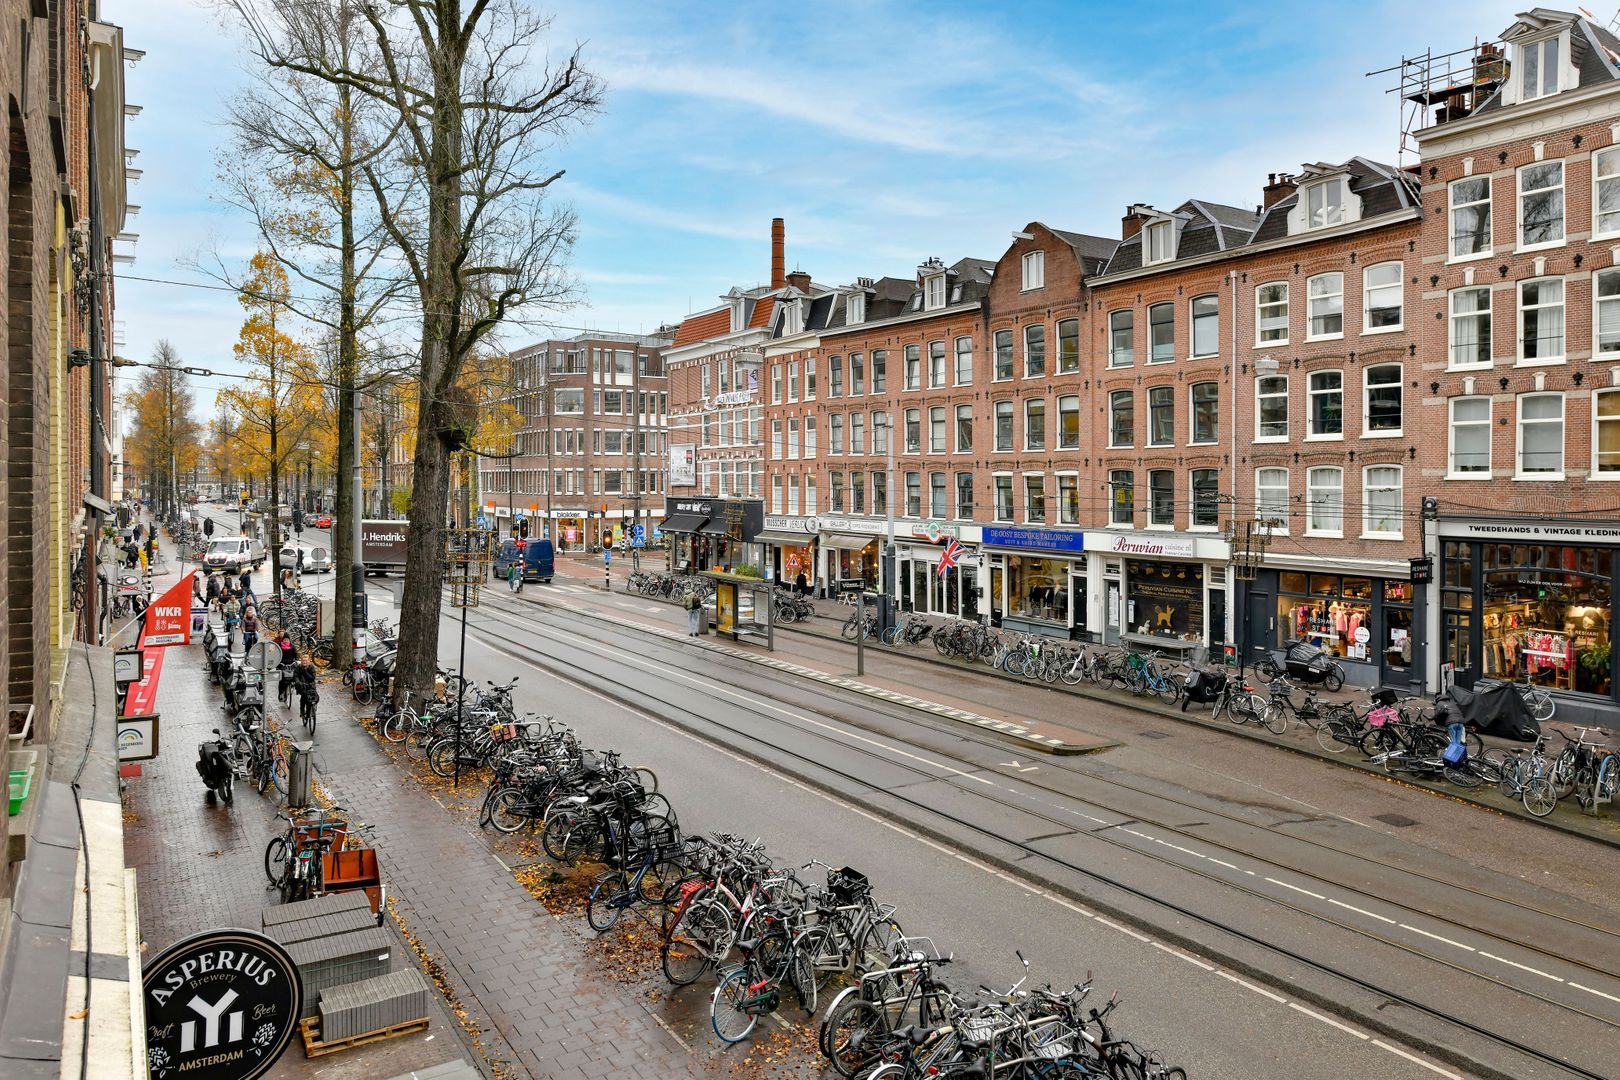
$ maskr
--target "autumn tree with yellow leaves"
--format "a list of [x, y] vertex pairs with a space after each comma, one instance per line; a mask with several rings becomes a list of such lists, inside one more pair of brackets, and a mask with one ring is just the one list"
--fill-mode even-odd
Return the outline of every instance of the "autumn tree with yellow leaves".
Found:
[[280, 522], [276, 510], [281, 503], [282, 473], [298, 449], [300, 441], [318, 421], [321, 409], [319, 386], [310, 381], [311, 351], [288, 331], [292, 313], [287, 303], [288, 281], [286, 270], [272, 255], [261, 251], [250, 262], [251, 273], [238, 297], [247, 314], [233, 351], [248, 370], [247, 385], [221, 391], [219, 401], [236, 417], [236, 445], [266, 470], [269, 491], [268, 542], [274, 582], [280, 588]]
[[131, 421], [125, 437], [126, 471], [138, 480], [140, 489], [153, 498], [165, 516], [179, 512], [178, 478], [196, 467], [200, 456], [202, 427], [193, 415], [195, 402], [186, 373], [181, 369], [177, 350], [167, 339], [161, 339], [154, 348], [152, 366], [143, 369], [123, 399]]

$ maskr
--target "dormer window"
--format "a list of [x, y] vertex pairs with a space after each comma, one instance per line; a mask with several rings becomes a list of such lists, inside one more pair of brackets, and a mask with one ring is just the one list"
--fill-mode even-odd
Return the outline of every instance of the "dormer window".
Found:
[[1175, 253], [1174, 224], [1168, 221], [1150, 223], [1146, 228], [1146, 255], [1145, 264], [1154, 264], [1173, 260]]
[[1022, 290], [1026, 291], [1044, 288], [1044, 251], [1032, 251], [1025, 253], [1022, 257]]
[[796, 299], [785, 302], [783, 306], [783, 317], [782, 332], [784, 336], [797, 335], [803, 331], [804, 321], [804, 300]]
[[1551, 38], [1519, 45], [1519, 101], [1524, 102], [1559, 92], [1561, 64], [1560, 35]]
[[743, 329], [745, 325], [745, 297], [738, 295], [727, 297], [730, 311], [730, 332], [736, 332]]
[[1321, 228], [1342, 223], [1345, 219], [1345, 183], [1342, 177], [1309, 186], [1304, 193], [1307, 228]]
[[847, 309], [846, 322], [850, 325], [856, 325], [865, 321], [865, 306], [866, 296], [861, 290], [850, 294], [847, 299]]
[[945, 307], [946, 283], [944, 274], [936, 274], [925, 277], [924, 282], [924, 303], [925, 311]]

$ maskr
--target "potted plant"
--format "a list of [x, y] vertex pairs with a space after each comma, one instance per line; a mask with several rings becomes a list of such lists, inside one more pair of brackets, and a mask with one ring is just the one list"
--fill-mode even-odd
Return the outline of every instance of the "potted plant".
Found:
[[1612, 659], [1612, 642], [1605, 640], [1593, 644], [1581, 650], [1578, 657], [1578, 664], [1589, 673], [1593, 681], [1595, 693], [1607, 693]]

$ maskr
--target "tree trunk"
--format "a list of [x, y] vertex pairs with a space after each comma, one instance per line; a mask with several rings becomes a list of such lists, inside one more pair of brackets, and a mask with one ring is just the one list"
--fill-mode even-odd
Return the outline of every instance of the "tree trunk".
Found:
[[340, 240], [338, 414], [335, 516], [332, 539], [336, 583], [334, 603], [333, 656], [348, 657], [352, 650], [353, 565], [359, 557], [353, 541], [355, 516], [362, 512], [354, 497], [352, 470], [359, 436], [355, 414], [358, 355], [356, 308], [354, 210], [354, 184], [350, 90], [344, 85], [339, 90], [343, 166], [339, 171]]
[[438, 407], [422, 408], [417, 429], [417, 453], [414, 466], [406, 572], [400, 610], [400, 636], [395, 685], [396, 699], [408, 691], [418, 694], [430, 693], [437, 672], [444, 543], [444, 521], [451, 477], [451, 458], [436, 421], [442, 410]]
[[269, 429], [269, 503], [267, 541], [272, 572], [271, 593], [279, 595], [281, 588], [279, 522], [280, 461], [278, 454], [279, 424], [272, 422]]

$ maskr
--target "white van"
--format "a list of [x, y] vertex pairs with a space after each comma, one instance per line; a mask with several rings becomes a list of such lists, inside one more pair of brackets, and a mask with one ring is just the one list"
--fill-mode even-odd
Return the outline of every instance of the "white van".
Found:
[[261, 540], [239, 536], [216, 538], [211, 541], [203, 557], [203, 565], [210, 569], [233, 569], [239, 572], [244, 569], [258, 569], [266, 559], [266, 548]]

